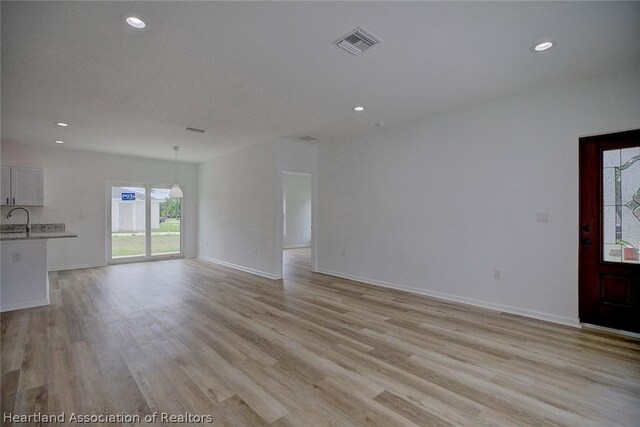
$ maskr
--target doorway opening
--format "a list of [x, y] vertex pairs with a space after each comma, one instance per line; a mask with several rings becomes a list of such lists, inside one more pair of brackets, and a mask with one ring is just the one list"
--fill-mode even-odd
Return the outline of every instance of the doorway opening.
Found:
[[285, 276], [298, 274], [303, 272], [308, 274], [312, 269], [312, 249], [313, 243], [312, 210], [312, 175], [307, 173], [283, 171], [282, 182], [282, 236], [283, 258], [283, 272]]
[[174, 198], [169, 196], [170, 185], [136, 185], [107, 183], [108, 205], [107, 256], [109, 264], [144, 261], [170, 258], [183, 257], [184, 244], [183, 240], [184, 232], [182, 198]]

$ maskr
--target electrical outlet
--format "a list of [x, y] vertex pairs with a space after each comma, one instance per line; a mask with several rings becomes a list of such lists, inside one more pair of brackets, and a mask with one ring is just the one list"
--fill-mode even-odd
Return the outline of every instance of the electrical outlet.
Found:
[[254, 248], [254, 254], [256, 254], [257, 256], [258, 252], [258, 248]]
[[549, 213], [547, 212], [537, 212], [536, 215], [536, 222], [539, 223], [549, 223]]
[[345, 257], [346, 255], [345, 249], [344, 251], [343, 249], [341, 253], [342, 257]]
[[501, 270], [499, 269], [494, 269], [494, 274], [493, 272], [494, 279], [498, 280], [501, 279]]
[[21, 253], [13, 253], [13, 262], [21, 262]]

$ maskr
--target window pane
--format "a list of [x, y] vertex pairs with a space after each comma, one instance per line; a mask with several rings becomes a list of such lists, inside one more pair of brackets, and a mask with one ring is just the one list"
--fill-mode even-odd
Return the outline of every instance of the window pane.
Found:
[[603, 205], [602, 210], [603, 248], [603, 260], [610, 262], [633, 263], [640, 263], [640, 147], [629, 149], [603, 151]]
[[169, 197], [169, 188], [151, 188], [151, 255], [179, 254], [181, 251], [181, 203], [182, 199]]
[[146, 256], [146, 227], [145, 188], [135, 187], [113, 186], [111, 193], [111, 204], [112, 258], [119, 258], [139, 256]]

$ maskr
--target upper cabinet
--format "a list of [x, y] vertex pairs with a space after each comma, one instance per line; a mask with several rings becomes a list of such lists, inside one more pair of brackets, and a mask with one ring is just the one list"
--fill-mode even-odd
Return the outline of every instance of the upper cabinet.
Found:
[[2, 165], [2, 194], [1, 205], [7, 205], [30, 206], [42, 206], [44, 202], [43, 179], [43, 172], [42, 168], [17, 166], [8, 166]]
[[7, 205], [11, 204], [11, 166], [0, 165], [1, 174], [0, 179], [1, 194], [0, 205]]

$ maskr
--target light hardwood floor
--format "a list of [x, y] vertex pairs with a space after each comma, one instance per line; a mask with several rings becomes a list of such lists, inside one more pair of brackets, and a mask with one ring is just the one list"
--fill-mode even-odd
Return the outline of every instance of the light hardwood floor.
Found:
[[308, 250], [288, 250], [285, 256], [285, 281], [273, 281], [197, 260], [176, 260], [51, 273], [51, 306], [2, 314], [2, 411], [17, 413], [109, 413], [148, 414], [153, 412], [213, 414], [215, 425], [338, 426], [357, 425], [403, 426], [416, 425], [561, 425], [640, 426], [640, 341], [580, 330], [365, 285], [310, 272]]

